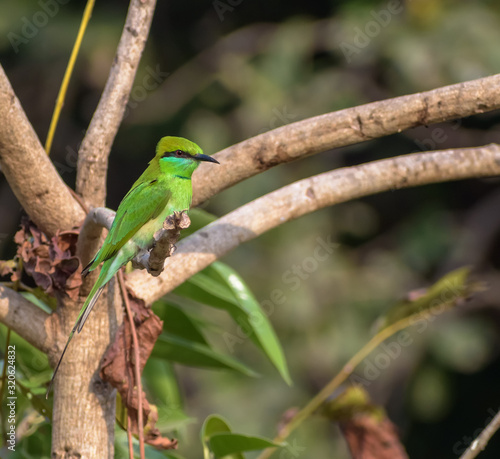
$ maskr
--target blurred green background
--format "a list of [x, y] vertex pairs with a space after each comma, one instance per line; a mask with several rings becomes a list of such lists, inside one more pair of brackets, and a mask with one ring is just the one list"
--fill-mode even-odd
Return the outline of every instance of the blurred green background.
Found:
[[[249, 341], [228, 347], [219, 331], [213, 342], [263, 375], [258, 380], [237, 374], [176, 366], [185, 410], [191, 421], [173, 433], [180, 439], [180, 453], [189, 458], [200, 457], [199, 429], [206, 415], [216, 412], [226, 417], [235, 431], [273, 437], [282, 414], [291, 407], [304, 405], [371, 336], [375, 319], [411, 290], [424, 287], [457, 266], [473, 265], [476, 278], [488, 281], [489, 289], [457, 310], [410, 330], [412, 341], [367, 387], [374, 402], [385, 405], [412, 459], [458, 457], [500, 407], [499, 326], [500, 180], [494, 178], [455, 182], [385, 193], [322, 210], [274, 230], [230, 253], [224, 260], [241, 274], [260, 301], [270, 303], [275, 288], [281, 290], [286, 300], [274, 305], [270, 317], [285, 350], [294, 383], [290, 388]], [[500, 3], [493, 1], [414, 0], [410, 1], [209, 1], [160, 1], [123, 124], [115, 140], [109, 163], [108, 207], [115, 208], [152, 156], [156, 142], [163, 135], [181, 135], [196, 141], [209, 154], [247, 138], [285, 124], [335, 110], [486, 76], [500, 71]], [[54, 104], [86, 2], [57, 3], [51, 18], [43, 9], [44, 1], [15, 0], [0, 5], [0, 60], [36, 132], [44, 143]], [[418, 151], [483, 145], [500, 141], [500, 111], [461, 120], [414, 129], [392, 136], [328, 152], [267, 171], [213, 197], [203, 208], [220, 216], [261, 195], [299, 179], [331, 169]], [[68, 184], [74, 186], [76, 153], [106, 80], [126, 14], [124, 1], [98, 2], [83, 43], [50, 155]], [[348, 452], [338, 428], [319, 418], [306, 423], [291, 437], [296, 449], [275, 455], [281, 458], [348, 458]], [[11, 258], [16, 251], [12, 241], [23, 213], [4, 177], [0, 174], [0, 258]], [[195, 310], [230, 333], [236, 333], [234, 322], [210, 308]], [[330, 256], [312, 263], [318, 239], [338, 243]], [[500, 439], [497, 435], [480, 458], [498, 458]], [[48, 425], [40, 425], [38, 440], [49, 446]], [[357, 371], [361, 377], [380, 352], [376, 351]], [[303, 266], [302, 280], [292, 281], [294, 266]], [[30, 415], [28, 404], [21, 418]]]

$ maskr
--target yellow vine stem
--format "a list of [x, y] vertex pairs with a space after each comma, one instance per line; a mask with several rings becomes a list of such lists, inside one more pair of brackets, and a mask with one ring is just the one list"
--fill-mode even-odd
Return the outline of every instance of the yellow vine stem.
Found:
[[[445, 306], [441, 304], [436, 307], [405, 317], [389, 325], [380, 331], [368, 342], [347, 362], [339, 373], [315, 396], [297, 413], [289, 423], [285, 425], [279, 434], [274, 438], [273, 442], [278, 443], [283, 443], [286, 438], [307, 418], [313, 414], [349, 376], [353, 373], [355, 369], [370, 353], [389, 337], [413, 324], [417, 319], [428, 317], [431, 313], [439, 314], [453, 307], [453, 303]], [[268, 448], [261, 453], [257, 459], [268, 459], [273, 453], [276, 448]]]
[[60, 115], [64, 102], [72, 72], [73, 72], [75, 62], [80, 49], [83, 38], [94, 7], [95, 0], [87, 0], [87, 2], [78, 33], [64, 76], [58, 95], [46, 140], [45, 147], [46, 153], [50, 154], [51, 147]]

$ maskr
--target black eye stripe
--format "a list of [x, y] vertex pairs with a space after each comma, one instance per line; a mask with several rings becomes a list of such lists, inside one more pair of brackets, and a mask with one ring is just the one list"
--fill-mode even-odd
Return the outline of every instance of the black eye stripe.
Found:
[[190, 158], [191, 156], [187, 153], [181, 150], [173, 150], [175, 151], [165, 152], [164, 152], [162, 156], [163, 158], [168, 157], [177, 157]]

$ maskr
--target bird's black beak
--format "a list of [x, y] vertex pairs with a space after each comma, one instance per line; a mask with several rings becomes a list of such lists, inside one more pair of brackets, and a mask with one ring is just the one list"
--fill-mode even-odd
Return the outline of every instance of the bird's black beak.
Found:
[[193, 156], [196, 160], [201, 161], [213, 162], [214, 163], [220, 164], [216, 159], [208, 155], [202, 154], [197, 154]]

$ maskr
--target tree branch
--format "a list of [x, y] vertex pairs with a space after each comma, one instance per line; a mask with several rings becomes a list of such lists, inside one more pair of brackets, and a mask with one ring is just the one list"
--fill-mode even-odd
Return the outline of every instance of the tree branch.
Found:
[[106, 178], [108, 163], [108, 159], [112, 144], [122, 120], [139, 63], [149, 32], [156, 3], [156, 0], [131, 0], [124, 28], [105, 88], [79, 151], [76, 190], [83, 197], [84, 201], [95, 206], [101, 206], [105, 205], [106, 189]]
[[49, 236], [54, 234], [57, 229], [69, 230], [84, 218], [84, 214], [79, 204], [73, 197], [44, 150], [39, 140], [23, 110], [2, 67], [0, 67], [0, 166], [17, 198], [32, 220]]
[[492, 144], [484, 147], [417, 153], [334, 170], [296, 182], [261, 197], [239, 208], [180, 241], [174, 255], [166, 260], [164, 273], [154, 278], [143, 272], [136, 271], [128, 275], [127, 284], [132, 294], [149, 304], [158, 299], [199, 271], [241, 244], [281, 224], [324, 207], [385, 191], [446, 181], [489, 176], [500, 174], [500, 146]]
[[189, 227], [191, 222], [187, 214], [182, 211], [180, 212], [175, 212], [167, 218], [163, 224], [163, 228], [154, 233], [154, 240], [153, 247], [149, 250], [141, 250], [132, 261], [134, 268], [145, 269], [153, 276], [157, 277], [163, 272], [165, 259], [171, 256], [176, 249], [175, 245], [179, 239], [181, 230]]
[[35, 347], [43, 352], [47, 353], [52, 346], [53, 341], [53, 337], [46, 332], [51, 329], [45, 325], [49, 315], [41, 309], [10, 288], [0, 285], [0, 322], [7, 326]]
[[491, 438], [497, 431], [500, 427], [500, 412], [498, 412], [475, 440], [471, 444], [465, 452], [461, 455], [459, 459], [472, 459], [476, 457], [479, 453], [485, 449], [488, 443]]
[[327, 150], [393, 134], [412, 127], [431, 124], [468, 116], [500, 108], [500, 74], [493, 76], [448, 86], [429, 91], [371, 103], [318, 116], [284, 126], [246, 140], [221, 151], [215, 156], [221, 163], [216, 175], [203, 163], [193, 175], [193, 205], [198, 205], [219, 192], [245, 179], [279, 164], [288, 162]]
[[[179, 239], [181, 230], [188, 228], [191, 222], [187, 214], [183, 211], [176, 212], [165, 220], [161, 229], [155, 232], [153, 246], [149, 249], [143, 249], [139, 251], [132, 261], [133, 267], [137, 269], [146, 269], [148, 273], [154, 276], [160, 275], [163, 269], [165, 259], [173, 254], [176, 249], [175, 245]], [[112, 224], [116, 214], [113, 210], [102, 207], [91, 209], [82, 227], [81, 234], [85, 233], [86, 237], [93, 238], [104, 227], [109, 230]]]

